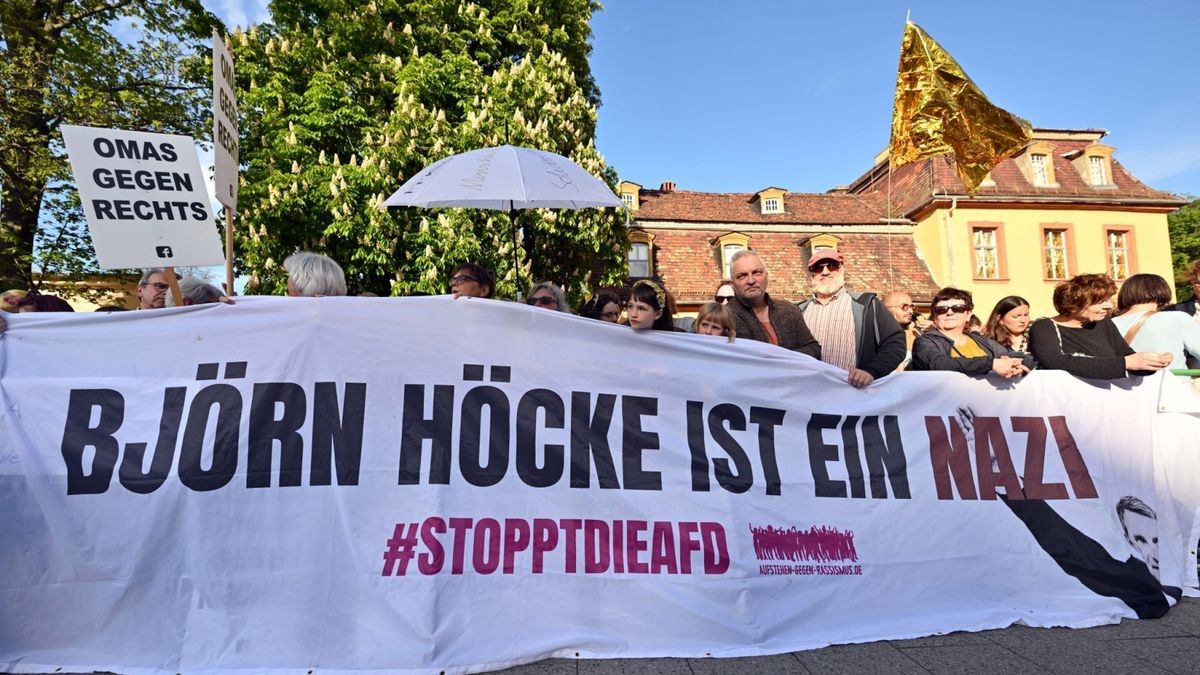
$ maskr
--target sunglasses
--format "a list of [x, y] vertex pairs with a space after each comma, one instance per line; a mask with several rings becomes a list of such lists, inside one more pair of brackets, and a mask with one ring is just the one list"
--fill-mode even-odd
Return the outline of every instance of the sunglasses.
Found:
[[971, 310], [966, 304], [958, 304], [957, 305], [943, 306], [936, 306], [932, 308], [932, 314], [936, 316], [941, 316], [953, 313], [962, 314], [967, 313]]
[[817, 263], [809, 268], [810, 273], [815, 274], [819, 274], [823, 269], [827, 269], [832, 272], [835, 272], [842, 268], [842, 263], [834, 260], [830, 260]]
[[558, 305], [557, 301], [554, 297], [548, 296], [540, 296], [528, 298], [526, 302], [530, 305], [547, 306]]
[[474, 282], [478, 283], [478, 279], [468, 275], [461, 274], [454, 276], [450, 279], [450, 285], [457, 285], [469, 282]]
[[724, 304], [730, 302], [734, 296], [730, 295], [714, 295], [714, 301], [719, 304]]

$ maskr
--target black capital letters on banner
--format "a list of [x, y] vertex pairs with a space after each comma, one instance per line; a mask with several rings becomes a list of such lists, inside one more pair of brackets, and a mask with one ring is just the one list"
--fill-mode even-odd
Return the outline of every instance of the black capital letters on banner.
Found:
[[785, 416], [785, 411], [777, 409], [758, 407], [750, 407], [750, 422], [759, 426], [758, 435], [760, 457], [766, 482], [766, 495], [777, 496], [781, 494], [781, 480], [777, 462], [775, 446], [775, 427], [781, 425]]
[[840, 416], [820, 413], [812, 413], [807, 428], [807, 438], [809, 446], [810, 466], [814, 481], [815, 497], [834, 497], [843, 498], [847, 496], [845, 482], [834, 481], [829, 478], [826, 463], [838, 460], [838, 446], [825, 443], [822, 434], [824, 430], [836, 429], [841, 418]]
[[657, 398], [630, 396], [622, 396], [622, 435], [623, 479], [625, 489], [652, 490], [661, 490], [661, 473], [647, 470], [642, 469], [643, 450], [659, 450], [659, 441], [656, 433], [643, 430], [641, 426], [641, 416], [657, 416]]
[[539, 409], [545, 411], [545, 428], [564, 429], [565, 409], [562, 399], [553, 391], [546, 389], [533, 389], [522, 396], [518, 404], [516, 432], [516, 465], [518, 474], [524, 483], [533, 487], [547, 487], [556, 484], [563, 474], [565, 461], [565, 447], [560, 444], [545, 444], [544, 449], [544, 466], [537, 467], [537, 418]]
[[174, 459], [184, 405], [186, 391], [186, 387], [170, 387], [165, 390], [159, 433], [149, 471], [143, 473], [144, 454], [147, 447], [145, 443], [127, 443], [122, 459], [119, 475], [120, 483], [129, 491], [141, 494], [148, 494], [162, 485], [170, 470]]
[[[466, 482], [479, 487], [487, 487], [497, 484], [505, 476], [509, 461], [509, 424], [510, 410], [507, 396], [498, 388], [488, 385], [472, 387], [464, 397], [462, 404], [459, 453], [460, 470]], [[482, 411], [485, 406], [489, 409], [488, 458], [486, 463], [482, 463], [481, 433]]]
[[[248, 488], [271, 488], [272, 458], [275, 441], [279, 441], [280, 457], [280, 486], [300, 486], [302, 481], [304, 442], [299, 432], [306, 419], [306, 394], [300, 385], [289, 382], [255, 383], [251, 404], [248, 437], [248, 465], [246, 479]], [[282, 413], [279, 419], [275, 417], [277, 404], [282, 404]]]
[[[99, 494], [107, 491], [119, 454], [119, 444], [113, 435], [123, 423], [124, 398], [118, 391], [107, 389], [71, 390], [61, 447], [61, 451], [67, 468], [67, 494]], [[96, 448], [90, 474], [83, 467], [83, 454], [87, 447]], [[95, 427], [89, 426], [93, 408], [99, 408], [100, 414]]]
[[595, 413], [592, 414], [591, 399], [589, 392], [572, 392], [571, 411], [571, 458], [570, 485], [574, 488], [588, 488], [590, 484], [590, 468], [594, 460], [599, 487], [606, 489], [619, 489], [620, 485], [609, 445], [608, 434], [615, 408], [616, 396], [611, 394], [597, 394]]
[[420, 483], [423, 440], [431, 439], [431, 451], [429, 484], [449, 484], [451, 454], [450, 447], [453, 424], [453, 409], [454, 387], [450, 385], [434, 385], [432, 417], [424, 418], [425, 384], [406, 384], [404, 390], [400, 459], [398, 477], [398, 485], [415, 485]]
[[[240, 393], [234, 386], [226, 384], [210, 384], [199, 391], [193, 400], [189, 410], [180, 454], [179, 477], [184, 485], [196, 491], [209, 491], [221, 488], [231, 480], [237, 469], [240, 421], [243, 407]], [[206, 471], [202, 466], [202, 457], [204, 438], [210, 411], [215, 405], [217, 409], [216, 428], [212, 451], [212, 466]]]
[[[709, 412], [708, 417], [709, 433], [719, 446], [729, 455], [730, 459], [714, 458], [712, 462], [718, 483], [726, 490], [733, 493], [742, 493], [748, 491], [753, 482], [753, 469], [745, 451], [729, 432], [729, 430], [744, 431], [746, 427], [746, 418], [740, 407], [727, 403], [714, 406]], [[731, 470], [730, 461], [735, 468]]]
[[884, 480], [885, 473], [890, 482], [893, 494], [896, 498], [907, 499], [911, 498], [906, 469], [906, 461], [897, 416], [886, 414], [883, 418], [883, 433], [880, 432], [878, 416], [867, 416], [864, 420], [862, 430], [867, 465], [870, 476], [871, 493], [873, 498], [887, 498], [887, 486]]
[[337, 485], [358, 485], [365, 417], [366, 383], [344, 383], [344, 404], [339, 412], [337, 385], [333, 382], [317, 382], [315, 387], [312, 441], [313, 445], [310, 478], [310, 485], [331, 485], [331, 464], [336, 464]]

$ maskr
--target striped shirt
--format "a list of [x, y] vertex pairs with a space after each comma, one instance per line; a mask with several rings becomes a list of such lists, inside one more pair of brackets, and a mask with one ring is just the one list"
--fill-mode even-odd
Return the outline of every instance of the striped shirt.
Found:
[[814, 336], [820, 344], [822, 361], [849, 371], [857, 362], [856, 334], [851, 305], [853, 301], [843, 286], [830, 300], [823, 303], [815, 297], [804, 310], [804, 319]]

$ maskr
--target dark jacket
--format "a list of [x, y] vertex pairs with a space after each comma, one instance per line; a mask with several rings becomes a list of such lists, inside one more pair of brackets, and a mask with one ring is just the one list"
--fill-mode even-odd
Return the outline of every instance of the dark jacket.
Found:
[[1194, 297], [1189, 300], [1172, 305], [1165, 308], [1168, 311], [1181, 311], [1194, 316], [1196, 313], [1197, 298]]
[[991, 372], [994, 359], [1001, 357], [1009, 357], [1020, 358], [1025, 366], [1031, 369], [1035, 368], [1036, 364], [1032, 356], [1021, 352], [1016, 352], [985, 336], [971, 332], [964, 333], [967, 337], [973, 340], [988, 356], [968, 358], [954, 358], [952, 354], [953, 340], [937, 331], [931, 331], [918, 337], [913, 345], [913, 355], [909, 371], [957, 371], [972, 376], [983, 376]]
[[[817, 359], [821, 358], [820, 346], [805, 323], [802, 312], [792, 303], [772, 300], [769, 294], [763, 294], [769, 309], [769, 320], [778, 338], [780, 347], [806, 354]], [[752, 309], [736, 298], [729, 305], [735, 317], [736, 338], [770, 342], [767, 333], [758, 320]]]
[[[856, 367], [867, 372], [877, 379], [894, 372], [907, 356], [907, 344], [903, 330], [891, 313], [883, 306], [874, 293], [849, 293], [853, 302], [851, 306], [855, 329], [856, 355]], [[797, 304], [802, 312], [813, 300], [809, 299]]]

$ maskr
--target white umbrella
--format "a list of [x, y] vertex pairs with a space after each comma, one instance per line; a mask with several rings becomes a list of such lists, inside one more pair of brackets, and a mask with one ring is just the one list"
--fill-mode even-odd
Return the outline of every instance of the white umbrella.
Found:
[[441, 159], [413, 176], [383, 202], [383, 206], [409, 206], [427, 208], [468, 208], [508, 210], [513, 224], [514, 272], [517, 258], [516, 210], [538, 208], [576, 209], [594, 207], [624, 207], [623, 203], [606, 184], [570, 160], [554, 153], [508, 145], [466, 152]]

